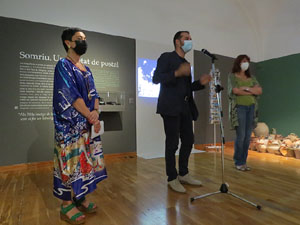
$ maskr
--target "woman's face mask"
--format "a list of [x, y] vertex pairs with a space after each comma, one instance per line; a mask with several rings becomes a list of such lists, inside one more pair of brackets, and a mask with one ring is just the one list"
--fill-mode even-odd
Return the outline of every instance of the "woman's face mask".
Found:
[[82, 55], [86, 53], [87, 48], [87, 44], [86, 40], [75, 40], [76, 47], [74, 48], [73, 49], [77, 55], [81, 56]]
[[244, 71], [248, 70], [249, 66], [249, 62], [243, 62], [243, 64], [242, 62], [240, 66], [242, 71]]

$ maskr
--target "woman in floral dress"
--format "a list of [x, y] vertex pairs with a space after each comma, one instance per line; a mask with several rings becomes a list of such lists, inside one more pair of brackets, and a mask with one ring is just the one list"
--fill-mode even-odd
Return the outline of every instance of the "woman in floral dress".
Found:
[[104, 164], [101, 140], [99, 135], [91, 140], [91, 128], [97, 133], [100, 129], [99, 112], [99, 96], [96, 90], [93, 77], [89, 68], [80, 62], [80, 56], [86, 52], [87, 48], [87, 43], [85, 34], [79, 28], [69, 28], [64, 30], [61, 37], [67, 56], [59, 60], [55, 68], [54, 79], [53, 102], [53, 108], [55, 131], [54, 168], [54, 187], [53, 192], [56, 197], [62, 200], [61, 211], [60, 210], [61, 218], [72, 224], [82, 224], [85, 220], [85, 216], [81, 211], [88, 213], [96, 211], [96, 205], [88, 200], [84, 197], [96, 189], [96, 184], [107, 177], [106, 170]]

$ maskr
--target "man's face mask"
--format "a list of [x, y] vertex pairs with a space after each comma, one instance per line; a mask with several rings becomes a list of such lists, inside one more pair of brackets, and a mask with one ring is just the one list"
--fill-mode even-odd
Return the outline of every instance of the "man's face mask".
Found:
[[192, 48], [192, 40], [184, 40], [184, 45], [182, 46], [181, 47], [185, 53], [189, 52]]

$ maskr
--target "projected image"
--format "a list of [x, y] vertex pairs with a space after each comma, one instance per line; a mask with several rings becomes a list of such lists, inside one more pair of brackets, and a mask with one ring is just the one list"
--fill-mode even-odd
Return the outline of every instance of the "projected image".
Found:
[[154, 72], [156, 68], [157, 62], [156, 60], [147, 59], [143, 58], [139, 58], [137, 67], [138, 71], [138, 96], [141, 97], [148, 97], [157, 98], [159, 94], [160, 86], [161, 85], [154, 84], [152, 83], [152, 79]]

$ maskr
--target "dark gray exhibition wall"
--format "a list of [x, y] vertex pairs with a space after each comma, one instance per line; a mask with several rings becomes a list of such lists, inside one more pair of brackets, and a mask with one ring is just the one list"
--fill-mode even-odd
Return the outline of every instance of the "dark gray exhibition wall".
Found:
[[[194, 123], [195, 139], [195, 144], [207, 144], [214, 143], [214, 125], [209, 124], [209, 115], [210, 111], [209, 100], [209, 88], [204, 88], [206, 89], [195, 92], [194, 91], [195, 101], [199, 111], [199, 115], [198, 120]], [[221, 78], [221, 83], [224, 89], [221, 93], [221, 97], [223, 113], [223, 118], [225, 137], [225, 142], [230, 142], [234, 141], [235, 137], [235, 131], [230, 129], [229, 114], [229, 110], [227, 88], [228, 76], [231, 71], [234, 62], [234, 58], [224, 56], [220, 55], [216, 55], [218, 59], [215, 62], [215, 68], [220, 70]], [[199, 79], [201, 75], [205, 73], [208, 74], [212, 67], [212, 63], [210, 58], [206, 56], [200, 51], [194, 50], [194, 74], [195, 80]], [[220, 134], [220, 126], [216, 125], [216, 139], [217, 143], [221, 143]], [[253, 74], [255, 64], [251, 62], [251, 70]]]
[[[54, 145], [54, 128], [52, 114], [52, 98], [54, 66], [60, 58], [66, 56], [60, 37], [64, 27], [0, 17], [0, 26], [1, 34], [0, 38], [1, 48], [0, 54], [1, 68], [0, 87], [1, 93], [0, 98], [1, 110], [0, 143], [1, 149], [0, 166], [22, 163], [52, 160]], [[135, 40], [127, 38], [102, 34], [94, 32], [85, 31], [88, 43], [88, 53], [82, 56], [83, 63], [90, 67], [94, 77], [97, 89], [106, 105], [101, 106], [102, 110], [101, 117], [105, 123], [105, 132], [102, 137], [105, 154], [111, 153], [132, 152], [136, 151], [136, 139], [135, 68]]]

